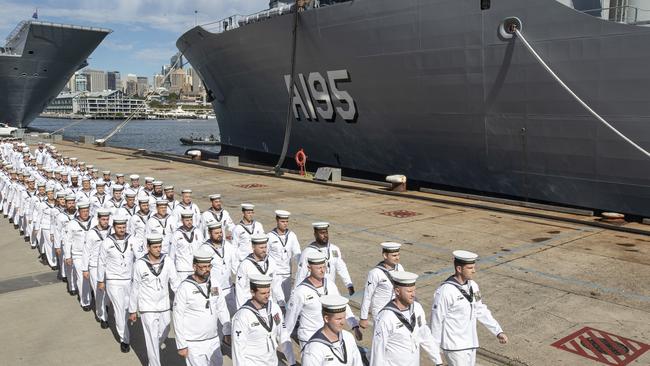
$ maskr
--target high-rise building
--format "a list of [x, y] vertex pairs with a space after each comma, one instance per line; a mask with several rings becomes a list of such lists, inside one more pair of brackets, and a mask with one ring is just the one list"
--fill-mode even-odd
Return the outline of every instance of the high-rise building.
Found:
[[108, 72], [107, 73], [107, 90], [117, 90], [121, 89], [120, 71], [110, 71]]
[[87, 76], [84, 74], [75, 74], [75, 87], [74, 92], [79, 92], [88, 91], [88, 87]]
[[170, 65], [175, 69], [182, 69], [183, 67], [183, 58], [181, 53], [179, 52], [177, 53], [171, 57], [170, 61]]
[[192, 68], [188, 68], [187, 71], [188, 79], [189, 77], [188, 83], [190, 84], [191, 88], [191, 94], [194, 95], [201, 95], [204, 93], [204, 89], [202, 81], [197, 72]]
[[171, 73], [169, 77], [171, 86], [170, 84], [169, 92], [172, 93], [180, 94], [184, 87], [186, 83], [186, 76], [185, 72], [181, 69], [174, 69]]
[[107, 75], [105, 71], [88, 69], [84, 69], [81, 73], [85, 75], [88, 83], [87, 87], [88, 91], [95, 92], [99, 92], [103, 91], [107, 89]]
[[155, 74], [153, 78], [153, 83], [154, 89], [158, 89], [159, 88], [164, 87], [164, 75], [156, 74]]
[[137, 79], [137, 95], [142, 97], [146, 95], [148, 93], [149, 89], [148, 78], [146, 77], [142, 77], [138, 76]]
[[136, 81], [128, 79], [127, 78], [125, 90], [125, 94], [131, 97], [132, 96], [137, 95], [137, 81]]

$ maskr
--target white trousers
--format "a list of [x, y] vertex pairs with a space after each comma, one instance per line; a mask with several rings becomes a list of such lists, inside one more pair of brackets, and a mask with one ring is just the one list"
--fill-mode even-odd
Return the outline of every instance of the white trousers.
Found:
[[284, 275], [279, 275], [275, 274], [281, 278], [281, 286], [283, 293], [285, 301], [286, 302], [288, 303], [292, 292], [292, 288], [291, 283], [292, 279], [290, 274]]
[[80, 305], [83, 306], [89, 306], [91, 303], [91, 293], [90, 280], [83, 278], [82, 263], [82, 256], [72, 256], [73, 263], [72, 265], [73, 277], [76, 284], [77, 290], [78, 288]]
[[116, 329], [118, 334], [120, 337], [120, 341], [128, 344], [130, 340], [129, 328], [127, 326], [129, 299], [131, 280], [106, 280], [106, 292], [112, 304], [112, 308], [114, 313]]
[[147, 351], [148, 361], [149, 366], [161, 366], [160, 355], [160, 345], [164, 343], [170, 331], [171, 311], [165, 311], [163, 312], [146, 312], [140, 314], [143, 328]]
[[53, 241], [51, 239], [51, 233], [50, 229], [41, 228], [40, 233], [40, 238], [39, 242], [41, 247], [41, 252], [45, 254], [48, 263], [51, 267], [55, 267], [58, 262], [56, 254], [55, 254]]
[[89, 267], [90, 285], [93, 291], [95, 299], [95, 313], [98, 318], [103, 321], [107, 321], [107, 316], [105, 307], [106, 301], [105, 303], [106, 294], [104, 290], [100, 290], [97, 285], [97, 267]]
[[186, 366], [223, 366], [223, 356], [220, 347], [220, 337], [216, 337], [212, 339], [201, 341], [187, 341], [188, 349], [188, 355], [186, 359]]
[[453, 351], [444, 351], [445, 356], [448, 366], [475, 366], [476, 360], [476, 349], [467, 349], [469, 350]]

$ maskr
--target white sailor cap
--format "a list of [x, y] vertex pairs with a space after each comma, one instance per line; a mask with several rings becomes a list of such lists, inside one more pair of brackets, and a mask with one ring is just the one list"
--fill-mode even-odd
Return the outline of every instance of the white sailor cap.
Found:
[[146, 183], [152, 182], [151, 183], [155, 180], [153, 177], [145, 177], [144, 179]]
[[215, 220], [207, 223], [207, 227], [209, 231], [212, 230], [219, 228], [222, 228], [222, 226], [221, 222]]
[[183, 210], [180, 214], [181, 218], [184, 219], [189, 218], [193, 218], [194, 214], [192, 211], [188, 210]]
[[160, 199], [156, 200], [156, 206], [168, 206], [168, 200], [164, 199]]
[[80, 164], [78, 165], [82, 166], [86, 164], [84, 161], [82, 161], [78, 163]]
[[97, 187], [101, 186], [105, 186], [106, 184], [106, 182], [101, 180], [100, 180], [96, 182], [95, 185]]
[[77, 203], [77, 209], [85, 209], [90, 207], [90, 202], [88, 201], [81, 201]]
[[65, 196], [65, 200], [68, 201], [76, 201], [76, 196], [72, 195], [73, 194], [69, 194]]
[[341, 313], [346, 311], [349, 300], [342, 296], [333, 294], [331, 295], [326, 295], [321, 297], [320, 300], [322, 307], [323, 312], [331, 314], [337, 313]]
[[102, 174], [105, 175], [110, 175], [111, 173], [111, 171], [109, 170], [106, 170], [102, 171]]
[[195, 252], [194, 250], [193, 259], [194, 263], [210, 263], [212, 260], [214, 254], [214, 250], [213, 250], [206, 245], [204, 246], [200, 246]]
[[418, 277], [418, 275], [414, 273], [410, 272], [402, 271], [389, 271], [394, 286], [403, 287], [410, 287], [415, 286], [416, 281]]
[[92, 167], [91, 172], [96, 173], [99, 171], [97, 168], [93, 168]]
[[93, 169], [94, 167], [94, 165], [93, 164], [89, 164], [88, 166], [87, 164], [87, 169]]
[[137, 194], [136, 193], [135, 191], [129, 189], [125, 192], [125, 196], [128, 198], [135, 198]]
[[140, 176], [139, 178], [139, 175], [135, 174], [133, 174], [128, 177], [132, 180], [139, 180]]
[[164, 191], [172, 191], [174, 190], [174, 186], [173, 185], [169, 185], [164, 187]]
[[381, 245], [383, 254], [384, 253], [395, 253], [400, 251], [401, 245], [400, 243], [392, 242], [382, 242]]
[[180, 192], [183, 194], [191, 194], [192, 192], [192, 190], [190, 189], [184, 189]]
[[329, 228], [330, 224], [327, 222], [314, 222], [313, 224], [312, 222], [312, 227], [316, 230], [325, 229]]
[[154, 233], [146, 236], [146, 240], [148, 245], [156, 244], [160, 244], [163, 242], [163, 238], [160, 234], [156, 234]]
[[86, 176], [82, 177], [82, 182], [83, 182], [87, 181], [90, 182], [90, 178]]
[[22, 150], [23, 153], [27, 153], [29, 152], [29, 148], [28, 147], [24, 147]]
[[119, 184], [116, 184], [112, 186], [112, 190], [113, 192], [118, 191], [122, 191], [124, 188], [124, 186]]
[[148, 197], [141, 196], [143, 197], [138, 198], [138, 203], [141, 204], [149, 204], [149, 202], [150, 202]]
[[113, 219], [113, 225], [119, 225], [126, 224], [128, 220], [127, 218], [122, 216], [123, 217], [117, 217]]
[[70, 175], [71, 178], [77, 178], [79, 177], [79, 173], [75, 171], [74, 173], [73, 171]]
[[453, 254], [455, 261], [456, 261], [462, 264], [471, 264], [475, 263], [478, 257], [478, 254], [464, 250], [456, 250], [451, 254]]
[[122, 173], [116, 173], [115, 175], [117, 178], [124, 177], [124, 174]]
[[73, 157], [69, 159], [72, 161], [76, 161], [79, 159], [75, 157]]
[[68, 172], [65, 170], [61, 170], [60, 173], [62, 176], [68, 176]]
[[289, 211], [283, 210], [275, 210], [275, 212], [276, 218], [283, 219], [287, 219], [289, 218], [291, 214]]
[[38, 182], [37, 183], [37, 187], [44, 187], [46, 186], [46, 182], [44, 181], [40, 181]]
[[46, 185], [46, 192], [54, 192], [54, 186], [48, 185]]
[[319, 251], [311, 251], [307, 256], [307, 263], [311, 265], [317, 265], [326, 263], [327, 259], [327, 258], [324, 254]]
[[255, 207], [255, 205], [250, 203], [242, 203], [241, 206], [242, 211], [253, 211]]
[[154, 180], [153, 182], [153, 186], [162, 186], [163, 184], [163, 182], [158, 180]]
[[[34, 182], [35, 182], [35, 178], [31, 177], [29, 177], [29, 179], [28, 177], [26, 181], [29, 183]], [[26, 176], [28, 173], [25, 173]]]
[[271, 287], [272, 279], [271, 277], [260, 273], [251, 273], [249, 276], [249, 280], [251, 289], [262, 288], [269, 288]]
[[252, 245], [261, 244], [266, 244], [268, 241], [268, 237], [266, 234], [262, 233], [258, 233], [251, 235], [251, 243]]
[[60, 191], [56, 193], [56, 198], [65, 198], [67, 197], [66, 192], [62, 191]]
[[100, 217], [110, 216], [111, 215], [111, 211], [109, 209], [105, 208], [99, 208], [96, 213], [97, 213], [97, 216]]
[[213, 194], [209, 195], [209, 197], [210, 201], [214, 201], [215, 200], [221, 199], [221, 194]]

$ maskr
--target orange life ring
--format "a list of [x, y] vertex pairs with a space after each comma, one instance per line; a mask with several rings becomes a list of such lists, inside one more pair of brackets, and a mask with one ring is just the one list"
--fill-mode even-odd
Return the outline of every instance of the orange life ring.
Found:
[[298, 166], [303, 167], [304, 167], [306, 162], [307, 158], [306, 154], [305, 154], [303, 149], [300, 149], [295, 155], [295, 161]]

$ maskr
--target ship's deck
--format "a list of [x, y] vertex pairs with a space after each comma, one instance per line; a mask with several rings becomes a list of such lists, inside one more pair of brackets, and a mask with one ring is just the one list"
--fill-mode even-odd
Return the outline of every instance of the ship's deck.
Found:
[[[273, 226], [275, 208], [292, 211], [291, 229], [296, 231], [303, 247], [312, 239], [311, 222], [323, 220], [331, 223], [330, 240], [341, 247], [357, 291], [352, 298], [357, 315], [367, 271], [380, 260], [379, 241], [397, 241], [402, 243], [402, 262], [406, 269], [421, 274], [417, 292], [428, 316], [434, 290], [451, 272], [451, 250], [462, 248], [477, 252], [481, 257], [477, 277], [484, 300], [510, 337], [510, 344], [502, 346], [479, 324], [479, 332], [482, 348], [479, 364], [550, 365], [595, 365], [594, 361], [551, 346], [555, 342], [584, 327], [590, 327], [644, 343], [650, 343], [650, 236], [609, 230], [584, 224], [523, 215], [536, 209], [517, 208], [521, 213], [490, 210], [487, 205], [504, 206], [456, 198], [436, 202], [425, 200], [427, 194], [410, 192], [413, 197], [380, 194], [378, 189], [362, 183], [346, 183], [340, 186], [311, 184], [295, 179], [278, 179], [251, 168], [249, 173], [137, 156], [132, 151], [112, 148], [89, 149], [63, 141], [57, 148], [66, 155], [80, 157], [112, 172], [135, 173], [150, 175], [181, 188], [192, 188], [198, 205], [206, 209], [208, 194], [220, 192], [234, 219], [239, 217], [238, 203], [245, 201], [256, 204], [256, 217], [269, 231]], [[139, 323], [132, 331], [134, 353], [121, 354], [111, 332], [100, 330], [91, 313], [82, 313], [75, 299], [67, 295], [64, 284], [55, 280], [55, 273], [37, 263], [35, 254], [4, 219], [0, 219], [0, 254], [5, 260], [0, 269], [0, 321], [4, 326], [0, 341], [4, 346], [3, 362], [14, 365], [53, 364], [103, 365], [107, 364], [138, 365], [147, 358]], [[162, 353], [164, 365], [184, 365], [176, 353], [173, 338]], [[630, 363], [634, 365], [650, 365], [650, 351]], [[578, 219], [577, 215], [537, 211], [545, 216]], [[365, 331], [363, 345], [369, 346], [372, 331]], [[648, 227], [638, 224], [629, 226], [641, 230]], [[467, 206], [472, 202], [485, 208]]]

